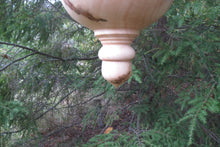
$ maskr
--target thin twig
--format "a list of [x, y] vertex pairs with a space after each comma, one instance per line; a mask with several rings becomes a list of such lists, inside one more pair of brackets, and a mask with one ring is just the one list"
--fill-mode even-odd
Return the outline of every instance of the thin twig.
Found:
[[21, 58], [15, 60], [1, 68], [0, 67], [0, 72], [4, 70], [13, 64], [26, 58], [30, 56], [35, 55], [35, 53], [30, 53], [32, 54], [29, 54]]
[[214, 140], [218, 143], [220, 143], [220, 137], [218, 136], [213, 132], [209, 129], [204, 126], [203, 124], [199, 123], [199, 124], [206, 133]]
[[59, 13], [66, 18], [67, 18], [75, 23], [79, 24], [77, 23], [79, 22], [77, 22], [71, 17], [66, 13], [64, 13], [52, 3], [48, 0], [46, 1]]
[[[4, 54], [7, 55], [12, 49], [13, 51], [14, 46], [13, 46]], [[0, 65], [2, 63], [5, 58], [1, 58], [3, 59], [0, 61]]]
[[59, 57], [58, 57], [48, 54], [41, 52], [40, 52], [37, 50], [24, 46], [12, 43], [4, 42], [0, 41], [0, 45], [1, 44], [12, 46], [21, 48], [35, 53], [41, 55], [49, 57], [63, 61], [65, 61], [65, 60]]
[[71, 106], [58, 108], [57, 109], [69, 108], [73, 108], [79, 105], [85, 104], [100, 96], [102, 96], [105, 92], [105, 91], [101, 93], [92, 97], [87, 100], [76, 104]]
[[67, 94], [59, 100], [56, 104], [51, 107], [46, 111], [41, 114], [37, 117], [34, 119], [36, 120], [40, 118], [50, 111], [52, 110], [65, 99], [71, 95], [75, 90], [73, 90]]
[[66, 59], [59, 57], [55, 56], [45, 53], [39, 51], [28, 47], [12, 43], [4, 42], [0, 41], [0, 45], [1, 44], [12, 46], [21, 48], [35, 53], [36, 54], [37, 54], [48, 57], [59, 60], [60, 61], [66, 62], [67, 61], [83, 60], [94, 60], [98, 58], [97, 56], [93, 57], [86, 57], [70, 58]]
[[0, 136], [13, 134], [16, 133], [18, 133], [24, 130], [24, 128], [22, 128], [22, 129], [14, 131], [4, 132], [0, 133]]

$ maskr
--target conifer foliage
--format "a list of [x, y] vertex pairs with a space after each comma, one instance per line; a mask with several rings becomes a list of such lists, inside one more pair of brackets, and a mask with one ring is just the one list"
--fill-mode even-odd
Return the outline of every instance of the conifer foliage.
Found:
[[[161, 19], [151, 26], [141, 31], [140, 35], [132, 44], [136, 51], [136, 56], [133, 62], [133, 74], [127, 82], [117, 89], [106, 82], [101, 76], [101, 63], [97, 56], [98, 51], [101, 46], [100, 42], [94, 36], [93, 32], [82, 26], [70, 18], [58, 0], [1, 0], [0, 5], [0, 146], [41, 146], [47, 144], [47, 146], [151, 146], [181, 146], [199, 146], [216, 147], [220, 145], [220, 44], [219, 36], [220, 32], [220, 6], [218, 0], [191, 0], [175, 1], [168, 12]], [[62, 139], [54, 138], [58, 133]], [[82, 132], [89, 132], [83, 137]], [[110, 127], [111, 131], [107, 131]]]

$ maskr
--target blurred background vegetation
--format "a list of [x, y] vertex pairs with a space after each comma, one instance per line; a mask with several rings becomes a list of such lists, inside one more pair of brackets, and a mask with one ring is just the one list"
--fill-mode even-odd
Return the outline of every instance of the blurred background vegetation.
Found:
[[[133, 75], [127, 82], [117, 89], [105, 81], [101, 75], [101, 61], [96, 57], [101, 44], [94, 36], [93, 32], [82, 26], [70, 18], [58, 0], [0, 0], [0, 146], [113, 146], [198, 146], [217, 147], [220, 143], [220, 34], [220, 6], [218, 0], [189, 0], [175, 1], [169, 11], [161, 19], [151, 26], [141, 31], [139, 36], [132, 45], [136, 51], [136, 56], [133, 62]], [[109, 128], [114, 130], [106, 133]]]

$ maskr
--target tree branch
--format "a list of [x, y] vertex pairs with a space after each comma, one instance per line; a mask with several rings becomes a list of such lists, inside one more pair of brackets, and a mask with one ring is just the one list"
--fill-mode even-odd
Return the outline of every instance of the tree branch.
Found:
[[16, 44], [5, 42], [0, 41], [0, 45], [1, 44], [12, 46], [21, 48], [35, 53], [41, 55], [56, 59], [63, 61], [65, 61], [65, 60], [59, 57], [54, 56], [52, 55], [37, 51], [37, 50], [24, 46]]
[[41, 114], [37, 117], [34, 119], [36, 120], [40, 118], [50, 111], [52, 110], [65, 99], [71, 95], [75, 90], [73, 90], [67, 94], [59, 100], [56, 104], [51, 107], [46, 111]]
[[[74, 90], [72, 91], [67, 94], [62, 98], [53, 106], [51, 107], [46, 111], [41, 114], [37, 117], [34, 119], [36, 120], [40, 118], [50, 111], [52, 110], [65, 99], [71, 94], [76, 90]], [[88, 100], [86, 101], [84, 101], [80, 103], [76, 104], [73, 106], [70, 107], [75, 107], [75, 106], [87, 103], [95, 98], [100, 96], [104, 94], [105, 92], [105, 91], [101, 93], [95, 96], [94, 96]], [[21, 129], [16, 131], [6, 132], [4, 132], [0, 133], [0, 136], [5, 135], [7, 135], [21, 132], [22, 131], [26, 129], [24, 128]], [[67, 107], [62, 107], [65, 108], [69, 108]], [[58, 109], [60, 109], [59, 107]]]
[[220, 137], [209, 129], [204, 126], [203, 124], [199, 123], [202, 128], [205, 132], [206, 133], [214, 140], [218, 143], [220, 143]]
[[8, 132], [4, 132], [0, 133], [0, 136], [7, 135], [11, 134], [18, 133], [24, 130], [24, 128], [22, 128], [22, 129], [14, 131]]
[[71, 61], [80, 60], [78, 61], [83, 60], [94, 60], [98, 58], [97, 56], [93, 57], [85, 57], [73, 58], [69, 58], [65, 59], [60, 57], [55, 56], [45, 53], [39, 51], [28, 47], [12, 43], [4, 42], [0, 41], [0, 44], [2, 44], [16, 47], [24, 49], [35, 53], [36, 54], [37, 54], [51, 58], [64, 62], [69, 61]]
[[60, 109], [69, 108], [73, 108], [79, 105], [85, 104], [89, 102], [98, 97], [103, 96], [101, 95], [105, 94], [106, 91], [105, 91], [101, 93], [99, 93], [99, 94], [92, 97], [85, 101], [83, 101], [74, 105], [65, 107], [57, 108]]
[[[62, 98], [53, 106], [46, 111], [41, 114], [37, 117], [34, 119], [36, 120], [40, 118], [50, 111], [52, 110], [60, 103], [71, 94], [76, 90], [74, 90], [72, 91], [67, 94]], [[0, 133], [0, 136], [5, 135], [7, 135], [21, 132], [26, 129], [24, 128], [22, 128], [22, 129], [14, 131], [6, 132], [4, 132]]]
[[0, 67], [0, 72], [4, 70], [13, 64], [26, 58], [35, 54], [36, 53], [33, 53], [29, 54], [25, 56], [15, 60], [1, 68]]
[[79, 24], [79, 23], [75, 21], [72, 17], [69, 17], [71, 16], [66, 13], [64, 13], [52, 3], [48, 0], [46, 0], [48, 4], [49, 3], [55, 10], [56, 11], [66, 18], [67, 18], [75, 23]]

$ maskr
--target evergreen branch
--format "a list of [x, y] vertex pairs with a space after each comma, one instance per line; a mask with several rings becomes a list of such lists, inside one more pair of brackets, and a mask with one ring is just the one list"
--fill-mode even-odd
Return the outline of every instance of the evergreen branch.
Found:
[[40, 52], [37, 50], [24, 46], [12, 43], [4, 42], [0, 41], [0, 44], [2, 44], [16, 47], [24, 49], [35, 53], [41, 55], [56, 59], [63, 61], [65, 61], [65, 60], [59, 57], [58, 57], [48, 54], [41, 52]]
[[97, 56], [93, 57], [85, 57], [81, 58], [81, 57], [76, 58], [72, 58], [66, 59], [59, 57], [55, 56], [45, 53], [39, 51], [28, 47], [12, 43], [4, 42], [0, 41], [0, 44], [12, 46], [24, 49], [35, 53], [36, 54], [37, 54], [51, 58], [64, 62], [68, 61], [72, 61], [79, 60], [79, 61], [84, 60], [89, 60], [87, 61], [92, 60], [94, 60], [98, 58]]
[[213, 132], [209, 129], [205, 127], [205, 126], [200, 123], [199, 124], [206, 133], [214, 140], [218, 143], [220, 143], [220, 137]]
[[73, 90], [60, 99], [56, 104], [51, 107], [46, 111], [41, 114], [37, 117], [34, 119], [37, 120], [46, 114], [50, 111], [52, 110], [58, 105], [65, 99], [71, 95], [75, 90], [76, 89]]
[[79, 23], [75, 21], [72, 17], [69, 17], [71, 16], [66, 13], [64, 13], [52, 3], [48, 0], [46, 0], [47, 2], [48, 3], [59, 13], [66, 18], [67, 18], [72, 21], [78, 24], [79, 24]]
[[0, 136], [13, 134], [16, 133], [18, 133], [24, 130], [26, 128], [22, 128], [22, 129], [14, 131], [4, 132], [0, 133]]
[[[138, 145], [141, 147], [142, 145], [142, 143], [140, 135], [140, 130], [138, 128], [137, 131], [135, 129], [131, 128], [131, 129], [135, 134], [137, 138], [138, 142]], [[145, 141], [146, 141], [146, 140], [145, 139]]]
[[30, 54], [29, 54], [25, 56], [15, 60], [1, 68], [0, 67], [0, 72], [4, 70], [13, 64], [24, 59], [28, 57], [36, 54], [37, 53], [32, 53]]
[[210, 97], [211, 94], [214, 89], [216, 84], [213, 84], [210, 90], [202, 104], [200, 108], [196, 111], [194, 116], [193, 117], [192, 121], [191, 122], [190, 131], [189, 129], [190, 134], [189, 135], [188, 145], [189, 147], [192, 143], [192, 139], [194, 132], [194, 127], [196, 126], [197, 118], [202, 109]]
[[94, 60], [98, 59], [98, 56], [94, 56], [96, 57], [90, 57], [76, 58], [64, 59], [66, 61], [73, 61], [78, 60], [84, 61], [88, 60], [86, 61]]
[[194, 132], [196, 125], [197, 121], [196, 117], [194, 117], [191, 122], [191, 123], [189, 131], [189, 137], [187, 145], [190, 146], [193, 142], [193, 138]]
[[[4, 54], [6, 55], [12, 50], [13, 50], [14, 47], [13, 46]], [[2, 63], [5, 58], [1, 58], [3, 59], [0, 61], [0, 65]]]
[[155, 82], [155, 80], [152, 74], [152, 71], [151, 71], [149, 63], [147, 57], [144, 55], [143, 54], [143, 59], [146, 71], [150, 76], [151, 78], [151, 80]]
[[[74, 90], [72, 91], [67, 94], [62, 98], [53, 106], [46, 111], [41, 114], [37, 117], [34, 119], [36, 120], [40, 118], [50, 111], [52, 110], [65, 99], [69, 96], [71, 95], [69, 94], [71, 94], [76, 90]], [[62, 107], [63, 108], [76, 107], [78, 105], [85, 104], [97, 97], [98, 97], [104, 94], [106, 92], [103, 92], [99, 94], [95, 96], [94, 96], [88, 100], [86, 101], [84, 101], [80, 103], [73, 105], [74, 106]], [[59, 107], [58, 109], [60, 109]]]
[[202, 109], [203, 107], [206, 103], [210, 97], [211, 94], [214, 89], [216, 84], [213, 84], [207, 96], [203, 102], [201, 107], [199, 108], [201, 109], [198, 109], [194, 117], [197, 117], [199, 113]]
[[62, 127], [57, 129], [57, 130], [51, 132], [44, 137], [47, 138], [60, 132], [64, 130], [72, 127], [81, 123], [81, 121], [79, 121], [74, 123], [73, 123], [69, 125], [63, 126]]
[[[71, 94], [76, 90], [74, 90], [70, 92], [60, 99], [55, 105], [51, 107], [46, 111], [41, 114], [37, 117], [34, 119], [36, 120], [40, 118], [46, 114], [50, 111], [52, 110], [65, 99], [69, 96], [71, 95], [69, 94]], [[4, 135], [8, 135], [21, 132], [24, 130], [25, 130], [25, 128], [21, 128], [21, 129], [16, 131], [6, 132], [0, 133], [0, 136]]]
[[[195, 43], [194, 45], [196, 48], [196, 52], [197, 50], [199, 57], [200, 55], [200, 58], [204, 59], [202, 60], [206, 70], [207, 70], [208, 73], [211, 78], [215, 84], [219, 83], [215, 80], [214, 76], [210, 71], [208, 67], [206, 61], [205, 63], [204, 55], [205, 57], [204, 53], [201, 52], [199, 48]], [[188, 41], [193, 42], [191, 40]]]
[[92, 97], [87, 100], [76, 104], [71, 106], [63, 107], [57, 109], [60, 109], [63, 108], [61, 109], [66, 108], [73, 108], [79, 105], [85, 104], [89, 102], [98, 97], [103, 96], [101, 95], [105, 94], [106, 91], [105, 91], [101, 93], [99, 93], [99, 94]]
[[[52, 110], [65, 99], [69, 96], [71, 95], [69, 94], [71, 94], [76, 90], [74, 90], [70, 92], [60, 99], [55, 105], [51, 107], [46, 111], [41, 114], [37, 117], [34, 119], [37, 120], [42, 117], [50, 111]], [[8, 135], [18, 133], [23, 131], [24, 130], [26, 129], [24, 128], [22, 128], [22, 129], [14, 131], [8, 132], [4, 132], [0, 133], [0, 136], [4, 135]]]
[[175, 74], [177, 75], [167, 75], [167, 77], [174, 78], [191, 78], [198, 79], [202, 79], [202, 78], [198, 76], [186, 75], [181, 75]]
[[[162, 136], [164, 136], [168, 138], [176, 139], [181, 140], [185, 142], [188, 141], [184, 138], [179, 137], [172, 135], [171, 135], [165, 132], [163, 132], [159, 130], [149, 130], [145, 129], [147, 130], [141, 130], [142, 133], [145, 133], [149, 135], [152, 133], [158, 134]], [[199, 144], [193, 143], [191, 144], [197, 145]]]
[[[76, 90], [74, 90], [70, 92], [60, 99], [55, 105], [51, 107], [46, 111], [41, 114], [37, 117], [36, 116], [35, 120], [39, 119], [49, 112], [50, 111], [51, 111], [59, 104], [71, 94]], [[94, 96], [90, 98], [86, 101], [84, 101], [80, 103], [76, 104], [72, 106], [66, 107], [62, 107], [62, 108], [77, 107], [75, 106], [85, 104], [89, 102], [95, 98], [96, 98], [103, 95], [105, 92], [105, 91], [101, 93], [98, 93], [100, 94]], [[23, 131], [24, 130], [26, 129], [24, 128], [22, 128], [22, 129], [14, 131], [8, 132], [4, 132], [0, 133], [0, 136], [4, 135], [8, 135], [18, 133]], [[59, 107], [58, 109], [60, 109]]]

